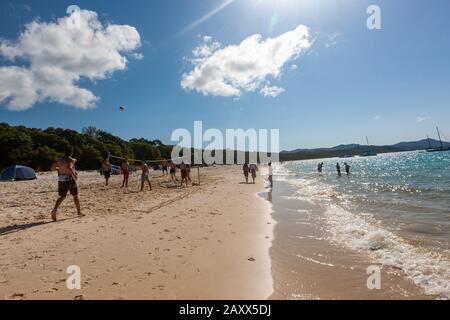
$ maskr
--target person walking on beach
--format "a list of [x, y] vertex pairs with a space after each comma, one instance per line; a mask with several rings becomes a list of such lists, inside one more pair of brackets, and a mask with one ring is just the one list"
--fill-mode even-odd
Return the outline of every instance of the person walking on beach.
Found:
[[350, 165], [348, 165], [345, 161], [345, 170], [347, 175], [351, 174], [350, 173]]
[[146, 181], [148, 184], [151, 192], [152, 188], [152, 185], [149, 176], [149, 169], [148, 165], [144, 162], [142, 162], [141, 168], [142, 172], [141, 179], [141, 190], [139, 191], [143, 192], [145, 183]]
[[336, 169], [339, 176], [341, 176], [341, 168], [339, 163], [336, 164]]
[[56, 161], [52, 164], [51, 169], [53, 171], [58, 170], [58, 193], [59, 197], [55, 204], [54, 208], [51, 214], [52, 220], [56, 222], [57, 220], [57, 211], [59, 207], [66, 197], [68, 192], [73, 196], [74, 202], [79, 217], [85, 216], [81, 211], [80, 200], [79, 202], [78, 191], [76, 180], [78, 179], [78, 175], [75, 168], [76, 159], [73, 158], [73, 149], [69, 148], [66, 152], [64, 156]]
[[183, 161], [180, 166], [181, 176], [181, 185], [179, 186], [183, 186], [183, 182], [185, 182], [187, 188], [188, 184], [188, 170], [187, 166]]
[[321, 173], [323, 172], [323, 167], [324, 163], [322, 162], [318, 164], [318, 172]]
[[256, 174], [256, 173], [258, 170], [258, 169], [257, 165], [253, 163], [254, 164], [250, 164], [249, 168], [250, 170], [253, 182], [253, 184], [255, 184]]
[[273, 188], [273, 170], [272, 165], [270, 162], [268, 165], [268, 177], [269, 175], [268, 179], [270, 183], [270, 188]]
[[129, 163], [127, 159], [126, 159], [122, 162], [121, 167], [121, 169], [123, 177], [122, 189], [123, 187], [128, 188], [129, 172]]
[[176, 166], [174, 162], [172, 160], [169, 164], [170, 170], [171, 180], [174, 182], [178, 182], [178, 180], [176, 176]]
[[111, 173], [112, 167], [108, 159], [105, 159], [102, 166], [102, 171], [105, 178], [105, 185], [108, 186], [110, 177], [111, 177]]
[[249, 167], [247, 163], [246, 162], [243, 166], [243, 172], [246, 182], [246, 184], [248, 184], [249, 172], [250, 171]]

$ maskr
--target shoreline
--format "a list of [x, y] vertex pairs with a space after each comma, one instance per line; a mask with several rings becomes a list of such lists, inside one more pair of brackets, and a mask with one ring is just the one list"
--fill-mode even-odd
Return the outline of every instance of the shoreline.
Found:
[[[112, 177], [111, 187], [104, 187], [102, 178], [98, 173], [80, 172], [80, 196], [86, 217], [77, 219], [71, 198], [69, 196], [61, 206], [58, 223], [51, 223], [49, 214], [56, 198], [56, 178], [51, 174], [40, 175], [37, 181], [8, 184], [0, 184], [0, 195], [6, 199], [0, 218], [0, 299], [7, 299], [188, 299], [209, 299], [213, 300], [232, 299], [266, 299], [273, 294], [272, 268], [269, 253], [273, 237], [273, 225], [269, 205], [256, 195], [263, 187], [263, 177], [259, 177], [257, 185], [242, 184], [243, 177], [239, 166], [215, 167], [202, 169], [202, 185], [185, 188], [174, 188], [161, 177], [153, 177], [154, 191], [141, 193], [119, 189], [120, 177]], [[82, 274], [81, 290], [68, 290], [65, 282], [68, 276], [66, 270], [69, 265], [79, 265]], [[134, 174], [130, 179], [130, 188], [138, 188], [139, 178]]]
[[[274, 240], [270, 253], [273, 265], [272, 270], [274, 281], [274, 293], [269, 299], [312, 299], [353, 300], [426, 299], [435, 299], [439, 297], [425, 294], [424, 290], [413, 283], [399, 270], [381, 265], [362, 252], [355, 251], [328, 241], [331, 237], [321, 226], [322, 222], [319, 217], [323, 214], [323, 209], [311, 203], [297, 200], [291, 201], [285, 198], [293, 189], [279, 181], [275, 181], [275, 187], [272, 192], [266, 192], [260, 193], [260, 197], [273, 204], [273, 218], [276, 222], [274, 229]], [[367, 268], [374, 265], [381, 267], [381, 289], [369, 290], [367, 286], [368, 273]]]

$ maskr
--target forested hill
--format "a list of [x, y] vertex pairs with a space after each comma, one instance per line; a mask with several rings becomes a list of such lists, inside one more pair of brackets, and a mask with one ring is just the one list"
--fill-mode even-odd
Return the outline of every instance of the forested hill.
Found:
[[44, 130], [24, 127], [25, 126], [12, 126], [0, 122], [0, 169], [16, 164], [27, 165], [37, 170], [44, 171], [49, 169], [53, 161], [61, 156], [69, 146], [74, 146], [74, 157], [78, 159], [77, 169], [84, 170], [90, 170], [99, 169], [102, 160], [106, 158], [109, 152], [115, 155], [126, 158], [149, 160], [167, 159], [171, 157], [172, 146], [165, 145], [159, 140], [134, 139], [126, 141], [107, 132], [92, 127], [84, 128], [81, 133], [71, 130], [51, 127]]

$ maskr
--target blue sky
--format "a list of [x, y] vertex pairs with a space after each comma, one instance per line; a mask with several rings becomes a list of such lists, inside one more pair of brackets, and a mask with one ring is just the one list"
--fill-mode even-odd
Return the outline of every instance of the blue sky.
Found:
[[[435, 136], [435, 126], [439, 125], [444, 134], [450, 137], [450, 36], [449, 1], [392, 1], [248, 0], [229, 1], [224, 7], [225, 0], [147, 1], [39, 1], [2, 1], [0, 5], [0, 37], [4, 43], [14, 42], [25, 29], [25, 25], [38, 18], [39, 23], [51, 22], [66, 15], [66, 8], [73, 3], [82, 9], [96, 12], [101, 23], [135, 27], [142, 45], [131, 51], [143, 57], [134, 58], [129, 54], [123, 54], [128, 60], [124, 69], [117, 68], [94, 80], [82, 76], [75, 84], [93, 93], [98, 99], [94, 107], [85, 109], [58, 101], [64, 99], [76, 101], [77, 97], [43, 98], [22, 111], [12, 111], [7, 106], [10, 97], [5, 98], [0, 107], [0, 122], [44, 128], [51, 126], [80, 130], [86, 126], [95, 126], [125, 138], [142, 137], [170, 142], [171, 132], [177, 128], [192, 128], [194, 120], [202, 120], [206, 128], [280, 128], [281, 149], [332, 146], [344, 143], [364, 143], [366, 134], [373, 144], [387, 144], [424, 138], [428, 134]], [[181, 85], [183, 75], [193, 71], [193, 50], [201, 45], [207, 35], [210, 46], [216, 41], [221, 43], [220, 50], [240, 43], [254, 34], [262, 35], [260, 41], [283, 36], [301, 25], [308, 27], [311, 46], [295, 59], [289, 59], [280, 67], [278, 76], [268, 75], [253, 92], [242, 88], [240, 96], [206, 95], [194, 89], [188, 90]], [[371, 3], [381, 7], [382, 30], [368, 30], [366, 26], [366, 9]], [[27, 55], [14, 59], [0, 58], [0, 67], [16, 66], [28, 68]], [[283, 88], [283, 92], [275, 97], [261, 95], [260, 89], [265, 86]], [[118, 112], [119, 105], [126, 105], [126, 112]], [[198, 20], [212, 12], [208, 19]]]

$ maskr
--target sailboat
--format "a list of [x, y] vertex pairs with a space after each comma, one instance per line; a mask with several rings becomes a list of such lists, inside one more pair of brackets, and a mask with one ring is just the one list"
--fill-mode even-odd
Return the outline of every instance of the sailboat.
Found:
[[[377, 153], [373, 150], [370, 149], [363, 151], [361, 155], [360, 156], [362, 157], [377, 156]], [[370, 145], [367, 135], [366, 138], [367, 146], [370, 147]]]
[[441, 146], [437, 148], [433, 148], [432, 149], [431, 144], [429, 139], [429, 148], [425, 151], [430, 152], [434, 152], [449, 151], [450, 149], [449, 147], [444, 147], [443, 144], [441, 137], [441, 135], [438, 127], [436, 127], [439, 139], [440, 145]]

